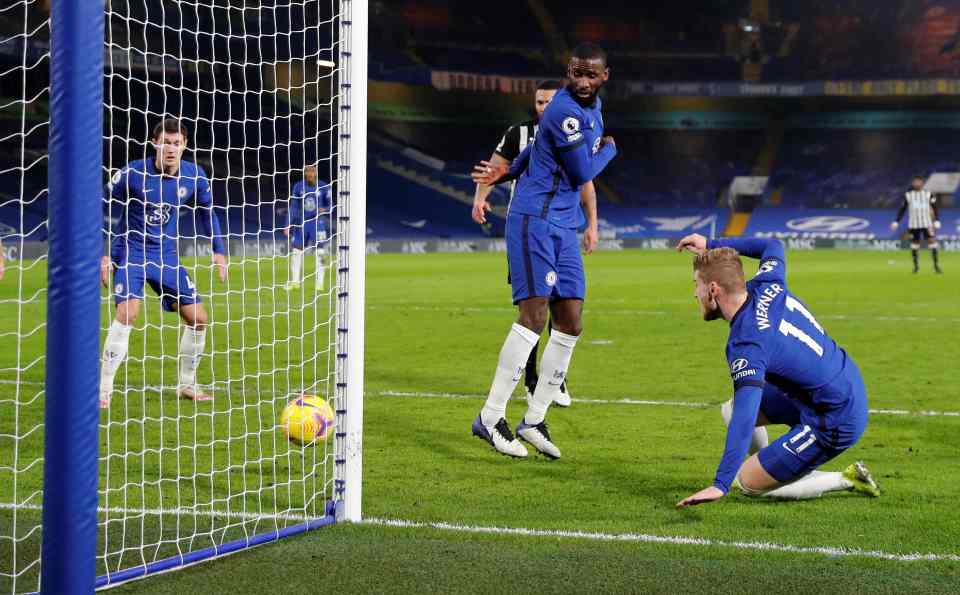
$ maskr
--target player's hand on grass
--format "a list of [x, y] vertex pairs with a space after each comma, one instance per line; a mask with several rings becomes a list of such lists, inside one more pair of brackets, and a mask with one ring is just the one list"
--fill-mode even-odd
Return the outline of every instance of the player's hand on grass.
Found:
[[890, 227], [891, 231], [896, 231], [899, 225], [898, 222], [894, 221], [892, 223], [891, 221]]
[[474, 200], [472, 212], [472, 217], [473, 221], [481, 225], [486, 224], [486, 213], [491, 211], [491, 205], [484, 199]]
[[705, 488], [677, 503], [676, 508], [683, 508], [711, 502], [718, 500], [726, 494], [714, 485], [709, 487]]
[[101, 260], [100, 269], [100, 279], [103, 287], [109, 287], [109, 277], [112, 267], [110, 259], [108, 256], [102, 256]]
[[699, 234], [690, 234], [681, 239], [676, 248], [678, 252], [682, 252], [684, 249], [699, 255], [706, 251], [707, 243], [707, 239], [703, 236]]
[[217, 267], [219, 275], [220, 282], [225, 282], [227, 277], [227, 261], [225, 255], [215, 253], [213, 256], [213, 264]]
[[508, 164], [498, 164], [487, 161], [481, 161], [479, 165], [475, 165], [471, 177], [475, 183], [485, 185], [493, 185], [497, 183], [499, 179], [506, 175], [509, 170]]
[[590, 254], [595, 250], [598, 244], [599, 236], [597, 227], [593, 226], [588, 226], [585, 231], [583, 237], [583, 249], [586, 254]]

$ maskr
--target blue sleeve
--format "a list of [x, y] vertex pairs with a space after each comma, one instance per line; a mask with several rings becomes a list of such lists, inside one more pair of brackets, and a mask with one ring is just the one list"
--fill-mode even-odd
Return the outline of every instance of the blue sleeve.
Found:
[[500, 183], [516, 179], [518, 177], [526, 170], [528, 166], [533, 144], [528, 144], [511, 163], [511, 165], [506, 176], [501, 179]]
[[212, 193], [209, 181], [201, 169], [198, 173], [196, 195], [195, 193], [197, 208], [196, 219], [202, 229], [203, 237], [211, 237], [213, 249], [215, 254], [226, 254], [219, 220], [212, 207]]
[[104, 235], [108, 237], [113, 230], [113, 226], [110, 222], [111, 209], [121, 208], [126, 204], [128, 196], [128, 170], [126, 167], [114, 173], [107, 185], [105, 194], [102, 205], [103, 211], [103, 227]]
[[319, 188], [320, 198], [318, 207], [321, 214], [326, 214], [330, 212], [332, 204], [331, 197], [331, 189], [329, 183], [325, 183]]
[[749, 385], [744, 385], [736, 390], [733, 401], [733, 413], [727, 432], [724, 454], [718, 467], [713, 485], [725, 493], [729, 491], [738, 471], [748, 454], [752, 433], [755, 426], [763, 391], [760, 387]]
[[287, 227], [291, 226], [298, 222], [302, 221], [301, 205], [302, 189], [302, 182], [297, 182], [292, 189], [288, 206], [288, 218]]
[[786, 283], [786, 257], [783, 243], [776, 239], [748, 238], [722, 238], [708, 241], [707, 248], [731, 247], [744, 256], [760, 259], [761, 262], [755, 280], [766, 282], [772, 282], [777, 281]]
[[596, 154], [592, 154], [592, 147], [588, 146], [582, 131], [586, 126], [586, 119], [582, 110], [573, 103], [564, 103], [547, 112], [539, 134], [544, 135], [544, 140], [552, 145], [556, 153], [558, 163], [565, 173], [572, 186], [577, 187], [595, 178], [617, 154], [616, 146], [612, 144], [604, 145]]
[[773, 239], [751, 238], [722, 238], [708, 241], [707, 247], [710, 249], [721, 247], [729, 247], [733, 248], [742, 255], [762, 260], [775, 259], [785, 262], [785, 253], [783, 243], [779, 240]]

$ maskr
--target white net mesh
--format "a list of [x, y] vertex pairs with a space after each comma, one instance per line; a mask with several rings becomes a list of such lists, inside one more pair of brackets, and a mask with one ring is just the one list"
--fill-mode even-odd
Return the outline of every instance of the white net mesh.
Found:
[[[339, 2], [268, 0], [113, 0], [106, 3], [104, 181], [113, 181], [105, 209], [113, 268], [103, 300], [104, 343], [119, 302], [138, 303], [125, 357], [119, 360], [108, 407], [101, 412], [100, 502], [97, 574], [109, 575], [286, 529], [325, 514], [334, 495], [334, 438], [303, 448], [288, 441], [279, 427], [281, 412], [290, 400], [315, 394], [342, 410], [342, 396], [336, 394], [337, 242], [336, 220]], [[46, 293], [45, 228], [49, 7], [45, 2], [1, 0], [3, 67], [0, 227], [5, 249], [26, 260], [9, 259], [0, 292], [0, 513], [0, 593], [38, 589], [42, 497], [44, 326]], [[161, 177], [151, 132], [166, 117], [185, 125], [188, 143], [181, 168], [176, 175]], [[217, 219], [229, 263], [225, 282], [212, 262], [211, 216]], [[315, 165], [317, 181], [300, 191], [297, 212], [290, 216], [290, 197], [308, 165]], [[183, 337], [207, 319], [198, 359], [192, 357]], [[304, 247], [298, 279], [292, 277], [291, 247]], [[213, 401], [194, 401], [181, 396], [182, 387], [214, 396]], [[212, 209], [201, 204], [206, 182], [212, 192]], [[156, 250], [149, 230], [162, 227]], [[184, 383], [195, 360], [195, 383]], [[194, 289], [206, 316], [191, 302]]]
[[36, 590], [39, 585], [39, 552], [41, 536], [43, 429], [43, 384], [45, 363], [46, 251], [34, 249], [35, 242], [46, 239], [46, 188], [49, 87], [49, 15], [42, 2], [0, 0], [0, 189], [0, 239], [6, 268], [0, 284], [0, 592]]

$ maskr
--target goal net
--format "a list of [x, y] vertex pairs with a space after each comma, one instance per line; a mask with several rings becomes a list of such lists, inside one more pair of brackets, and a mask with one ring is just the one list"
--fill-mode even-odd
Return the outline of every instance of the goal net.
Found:
[[[104, 7], [103, 130], [90, 129], [92, 151], [102, 148], [102, 193], [88, 204], [104, 212], [103, 252], [109, 263], [99, 309], [101, 354], [100, 393], [96, 565], [98, 587], [226, 554], [346, 518], [359, 519], [360, 394], [362, 377], [363, 225], [363, 184], [351, 168], [362, 173], [365, 124], [352, 120], [365, 96], [365, 38], [360, 61], [351, 46], [365, 35], [366, 3], [347, 0], [108, 0]], [[58, 268], [48, 254], [47, 204], [58, 199], [47, 188], [48, 136], [57, 128], [57, 112], [51, 113], [51, 35], [59, 25], [46, 0], [0, 0], [0, 124], [0, 236], [7, 259], [0, 293], [0, 593], [38, 591], [48, 543], [65, 537], [68, 528], [43, 526], [44, 500], [62, 486], [44, 484], [45, 451], [58, 431], [44, 420], [51, 370], [62, 363], [47, 358], [46, 302]], [[302, 404], [303, 423], [281, 424], [281, 413], [291, 401]], [[308, 433], [305, 447], [287, 439], [290, 430]], [[312, 442], [314, 423], [324, 428]]]

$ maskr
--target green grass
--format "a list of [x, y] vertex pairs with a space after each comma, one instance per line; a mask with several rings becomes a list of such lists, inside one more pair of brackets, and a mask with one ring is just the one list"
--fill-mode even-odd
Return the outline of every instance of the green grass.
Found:
[[[837, 547], [890, 553], [960, 554], [960, 515], [956, 511], [958, 417], [875, 414], [860, 444], [827, 466], [835, 470], [859, 458], [874, 470], [886, 494], [876, 501], [843, 493], [808, 502], [757, 502], [733, 494], [713, 506], [674, 510], [675, 501], [709, 483], [722, 450], [724, 431], [718, 405], [729, 398], [730, 384], [723, 353], [726, 325], [700, 322], [694, 302], [689, 257], [636, 251], [588, 256], [588, 293], [583, 333], [569, 374], [575, 404], [570, 410], [550, 410], [552, 432], [565, 457], [559, 461], [502, 459], [468, 432], [488, 387], [499, 349], [514, 313], [505, 281], [503, 255], [379, 255], [369, 257], [364, 445], [364, 516], [480, 525]], [[528, 584], [547, 592], [782, 592], [806, 578], [832, 592], [951, 592], [960, 579], [960, 562], [894, 562], [719, 546], [601, 542], [557, 537], [490, 536], [422, 528], [335, 526], [123, 588], [124, 592], [203, 592], [215, 582], [219, 591], [315, 590], [318, 585], [350, 591], [474, 591], [488, 581], [496, 592]], [[144, 451], [142, 455], [112, 458], [110, 478], [100, 477], [113, 496], [126, 496], [130, 509], [208, 502], [213, 494], [218, 509], [303, 508], [313, 488], [323, 490], [325, 454], [290, 449], [273, 427], [280, 407], [297, 387], [327, 378], [327, 354], [300, 373], [300, 353], [313, 354], [312, 320], [323, 321], [315, 343], [323, 347], [328, 331], [326, 297], [303, 318], [283, 291], [255, 289], [284, 278], [283, 261], [233, 266], [230, 290], [249, 289], [208, 299], [216, 325], [201, 372], [203, 382], [215, 369], [217, 378], [230, 378], [213, 406], [177, 402], [171, 393], [136, 392], [114, 411], [108, 426], [112, 453]], [[840, 252], [790, 253], [788, 276], [791, 289], [805, 301], [828, 330], [858, 360], [875, 409], [960, 411], [955, 369], [960, 360], [960, 288], [948, 256], [945, 276], [910, 275], [907, 253]], [[112, 524], [108, 559], [116, 567], [191, 546], [196, 548], [272, 525], [263, 522], [172, 516], [134, 518]], [[163, 328], [136, 332], [131, 343], [133, 357], [176, 352], [175, 315], [163, 315]], [[176, 362], [154, 360], [130, 379], [130, 385], [172, 384]], [[0, 333], [8, 332], [12, 320], [44, 317], [40, 301], [23, 310], [0, 302]], [[703, 407], [578, 403], [575, 398], [701, 402]], [[39, 488], [39, 464], [19, 475], [17, 501]], [[40, 431], [20, 440], [19, 467], [39, 456]], [[42, 398], [19, 410], [19, 434], [37, 421]], [[41, 262], [25, 274], [23, 296], [43, 286]], [[23, 340], [20, 368], [42, 349], [42, 336]], [[37, 534], [17, 547], [18, 565], [36, 557]], [[0, 404], [0, 434], [14, 434], [10, 403]], [[0, 301], [17, 295], [17, 271], [0, 285]], [[0, 502], [13, 501], [9, 471], [0, 471]], [[128, 549], [122, 559], [116, 550], [133, 547], [141, 536], [163, 544], [143, 551]], [[0, 469], [10, 464], [11, 441], [0, 438]], [[9, 573], [9, 540], [0, 541], [0, 568]], [[10, 535], [11, 511], [0, 509], [0, 534]], [[17, 365], [10, 351], [0, 353], [0, 370]], [[42, 361], [20, 378], [42, 381]], [[508, 415], [512, 421], [523, 414], [521, 400], [513, 400]], [[15, 384], [0, 384], [0, 400], [11, 398]], [[19, 511], [18, 530], [39, 512]], [[155, 299], [147, 318], [155, 326], [161, 318]], [[315, 572], [290, 564], [291, 558], [316, 564]], [[41, 387], [20, 385], [22, 400]], [[209, 276], [197, 280], [206, 296], [211, 288]], [[185, 468], [202, 481], [179, 477]]]

